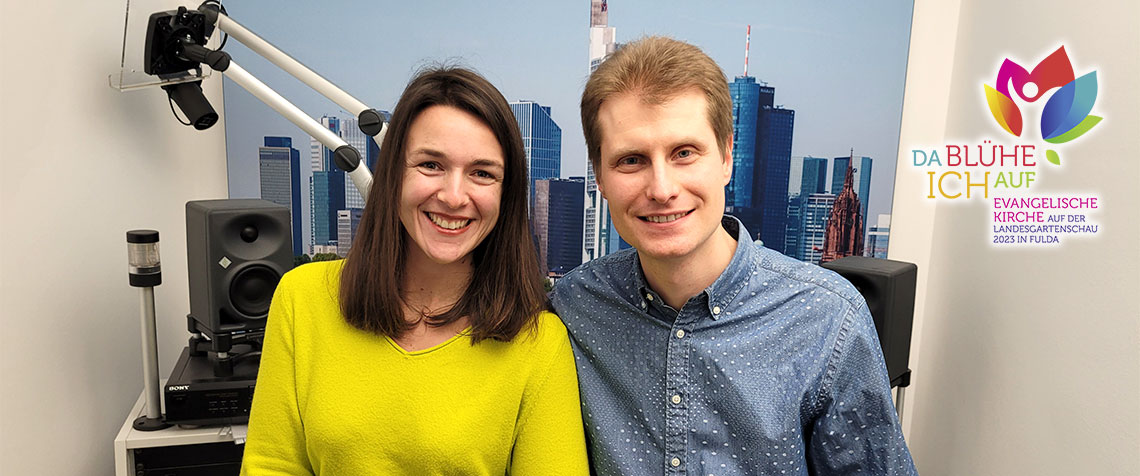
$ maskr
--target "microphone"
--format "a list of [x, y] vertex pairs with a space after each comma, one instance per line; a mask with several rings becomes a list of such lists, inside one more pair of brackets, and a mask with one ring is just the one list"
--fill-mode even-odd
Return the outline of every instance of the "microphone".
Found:
[[217, 122], [219, 116], [202, 92], [201, 80], [191, 82], [162, 85], [162, 89], [168, 93], [169, 98], [176, 103], [196, 130], [204, 130], [209, 128]]

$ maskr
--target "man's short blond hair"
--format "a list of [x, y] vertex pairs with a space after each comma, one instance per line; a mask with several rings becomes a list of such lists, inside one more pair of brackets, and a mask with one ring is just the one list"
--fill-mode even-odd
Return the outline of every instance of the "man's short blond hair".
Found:
[[718, 65], [696, 46], [667, 37], [649, 36], [625, 45], [600, 65], [587, 81], [581, 101], [581, 118], [590, 161], [596, 173], [599, 167], [602, 133], [597, 122], [598, 112], [604, 101], [617, 94], [636, 93], [644, 103], [656, 105], [664, 103], [685, 91], [696, 87], [705, 97], [707, 106], [707, 118], [723, 154], [732, 135], [732, 105], [726, 77]]

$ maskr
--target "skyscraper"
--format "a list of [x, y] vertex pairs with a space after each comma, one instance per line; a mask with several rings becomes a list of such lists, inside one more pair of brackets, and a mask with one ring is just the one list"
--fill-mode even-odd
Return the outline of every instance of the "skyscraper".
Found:
[[265, 136], [264, 146], [259, 148], [260, 195], [262, 199], [288, 207], [290, 211], [292, 243], [294, 256], [302, 255], [303, 251], [301, 187], [300, 151], [292, 147], [292, 137], [283, 137]]
[[781, 252], [786, 252], [786, 232], [788, 216], [788, 193], [794, 118], [794, 111], [774, 104], [775, 88], [748, 75], [748, 51], [750, 38], [746, 38], [744, 74], [736, 77], [729, 87], [732, 100], [733, 120], [733, 176], [726, 188], [726, 212], [731, 212], [766, 246]]
[[738, 76], [730, 86], [733, 103], [734, 144], [733, 157], [734, 175], [726, 189], [726, 205], [731, 207], [750, 232], [757, 234], [765, 245], [778, 251], [784, 252], [788, 201], [788, 176], [790, 169], [792, 140], [794, 124], [794, 111], [780, 106], [773, 106], [774, 88], [757, 82], [755, 78], [748, 76]]
[[[363, 150], [359, 150], [369, 170], [374, 172], [379, 153], [379, 147], [374, 138], [369, 137], [366, 141], [366, 145]], [[378, 112], [383, 120], [386, 122], [390, 120], [391, 116], [390, 112], [386, 110], [379, 110]]]
[[827, 164], [828, 160], [824, 158], [805, 156], [803, 159], [800, 190], [800, 194], [823, 193], [827, 192]]
[[363, 210], [359, 208], [349, 208], [337, 211], [337, 254], [342, 257], [346, 257], [353, 243], [354, 237], [361, 219]]
[[[726, 207], [751, 207], [753, 200], [753, 178], [756, 153], [757, 134], [760, 94], [760, 86], [753, 77], [739, 76], [728, 86], [732, 100], [733, 116], [733, 170], [732, 179], [726, 187]], [[759, 232], [758, 224], [744, 223], [753, 232]]]
[[551, 117], [551, 108], [532, 101], [524, 100], [509, 103], [519, 126], [527, 159], [530, 183], [528, 189], [530, 202], [532, 209], [535, 201], [535, 181], [544, 179], [559, 178], [561, 171], [561, 130]]
[[[337, 240], [337, 212], [345, 208], [346, 173], [335, 166], [332, 150], [325, 147], [316, 139], [311, 138], [311, 158], [313, 170], [310, 185], [311, 244], [313, 247], [335, 245]], [[335, 134], [342, 136], [342, 125], [339, 117], [323, 116], [319, 122]]]
[[583, 249], [582, 258], [583, 262], [598, 257], [600, 235], [598, 227], [599, 221], [597, 218], [597, 214], [600, 207], [597, 199], [600, 195], [596, 187], [596, 183], [592, 167], [588, 162], [587, 167], [587, 176], [585, 185], [583, 223]]
[[610, 55], [616, 50], [616, 28], [608, 26], [608, 5], [606, 0], [591, 0], [591, 14], [589, 44], [589, 69], [591, 73]]
[[[794, 111], [780, 106], [762, 106], [759, 116], [758, 137], [756, 149], [756, 159], [753, 176], [753, 208], [761, 210], [762, 220], [759, 232], [760, 239], [770, 247], [783, 253], [781, 246], [785, 241], [788, 199], [788, 189], [794, 122]], [[761, 87], [762, 98], [767, 87]], [[774, 88], [770, 89], [774, 96]]]
[[[868, 157], [861, 157], [856, 163], [852, 163], [854, 170], [854, 189], [861, 203], [860, 213], [864, 223], [864, 229], [860, 232], [865, 232], [866, 225], [869, 220], [868, 213], [869, 198], [872, 168], [872, 159]], [[834, 158], [832, 169], [832, 180], [831, 193], [837, 195], [841, 192], [847, 168], [853, 157], [853, 152], [851, 157], [838, 157]]]
[[[341, 120], [339, 135], [348, 145], [356, 149], [362, 159], [366, 159], [367, 149], [367, 142], [372, 140], [359, 129], [357, 118], [347, 118]], [[363, 195], [356, 188], [350, 176], [346, 173], [343, 174], [345, 197], [345, 208], [364, 208], [364, 203]]]
[[801, 213], [801, 237], [797, 249], [788, 254], [802, 261], [813, 263], [819, 263], [822, 256], [826, 234], [828, 220], [835, 202], [836, 196], [829, 193], [815, 193], [804, 196]]
[[584, 209], [585, 181], [583, 177], [573, 177], [569, 179], [545, 179], [536, 181], [536, 190], [534, 214], [534, 226], [538, 241], [540, 260], [542, 269], [560, 276], [582, 263], [583, 222], [582, 218]]
[[311, 242], [314, 247], [319, 245], [328, 246], [337, 244], [337, 211], [345, 209], [344, 172], [335, 169], [330, 171], [314, 171], [311, 179], [310, 206], [312, 218]]
[[[583, 260], [585, 261], [603, 256], [608, 252], [609, 235], [612, 225], [606, 201], [597, 190], [594, 170], [588, 161], [585, 191], [586, 196], [584, 218]], [[608, 26], [608, 5], [606, 0], [591, 0], [591, 12], [588, 53], [589, 63], [589, 72], [593, 73], [602, 62], [616, 51], [617, 45], [615, 37], [616, 28]]]
[[887, 214], [879, 214], [877, 217], [877, 224], [869, 227], [864, 254], [867, 256], [877, 258], [887, 258], [889, 238], [891, 215]]
[[[805, 250], [804, 244], [809, 242], [807, 225], [809, 209], [809, 197], [813, 194], [822, 194], [826, 192], [827, 166], [828, 159], [807, 156], [802, 159], [802, 164], [798, 186], [789, 192], [787, 220], [785, 242], [785, 254], [803, 261], [810, 250]], [[814, 246], [822, 247], [822, 231], [819, 235], [819, 242]], [[827, 219], [825, 213], [823, 220]], [[822, 230], [822, 224], [818, 229]]]
[[787, 220], [784, 247], [784, 253], [789, 256], [799, 259], [796, 254], [797, 250], [801, 248], [801, 243], [803, 239], [803, 212], [806, 195], [796, 193], [789, 198], [788, 204]]
[[[320, 118], [319, 122], [343, 140], [348, 145], [356, 149], [362, 160], [366, 160], [366, 166], [372, 166], [367, 160], [375, 161], [375, 156], [368, 154], [379, 152], [373, 140], [359, 129], [358, 122], [356, 118], [342, 118], [327, 115]], [[347, 208], [364, 208], [363, 196], [355, 187], [350, 177], [336, 165], [334, 158], [334, 150], [326, 147], [314, 138], [310, 138], [311, 144], [311, 159], [313, 172], [324, 171], [339, 171], [341, 178], [345, 183], [342, 188], [345, 194], [344, 201]], [[386, 111], [379, 111], [386, 121], [391, 115]]]

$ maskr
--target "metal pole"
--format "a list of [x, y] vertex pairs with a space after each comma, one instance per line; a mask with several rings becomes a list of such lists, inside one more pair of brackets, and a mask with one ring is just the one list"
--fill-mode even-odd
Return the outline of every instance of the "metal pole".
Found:
[[905, 399], [905, 387], [901, 386], [896, 388], [896, 410], [899, 422], [901, 426], [903, 418], [903, 414]]
[[331, 150], [347, 144], [344, 140], [312, 118], [271, 88], [243, 69], [235, 62], [231, 61], [229, 68], [224, 71], [225, 75], [283, 116], [288, 120], [299, 127], [306, 133], [316, 139]]
[[[225, 75], [283, 116], [326, 147], [332, 150], [348, 145], [343, 139], [313, 119], [292, 103], [239, 66], [236, 62], [231, 61], [228, 68], [224, 71]], [[354, 169], [347, 172], [362, 198], [367, 199], [372, 180], [372, 176], [363, 160]]]
[[366, 105], [318, 74], [224, 14], [218, 13], [217, 27], [261, 56], [269, 60], [279, 67], [342, 107], [355, 116], [368, 109]]
[[158, 354], [156, 330], [154, 287], [141, 287], [141, 316], [142, 324], [144, 389], [146, 396], [146, 415], [148, 419], [156, 420], [161, 418], [161, 397], [159, 387]]

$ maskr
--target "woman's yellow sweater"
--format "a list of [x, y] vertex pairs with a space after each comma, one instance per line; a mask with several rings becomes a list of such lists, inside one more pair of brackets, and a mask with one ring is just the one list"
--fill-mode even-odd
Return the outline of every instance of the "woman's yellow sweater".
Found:
[[244, 454], [242, 475], [583, 475], [588, 473], [575, 367], [566, 329], [555, 315], [544, 312], [538, 318], [537, 332], [524, 331], [511, 342], [485, 340], [473, 346], [466, 331], [430, 349], [406, 353], [389, 338], [361, 331], [347, 324], [338, 307], [340, 262], [305, 264], [286, 274], [276, 290], [269, 315]]

